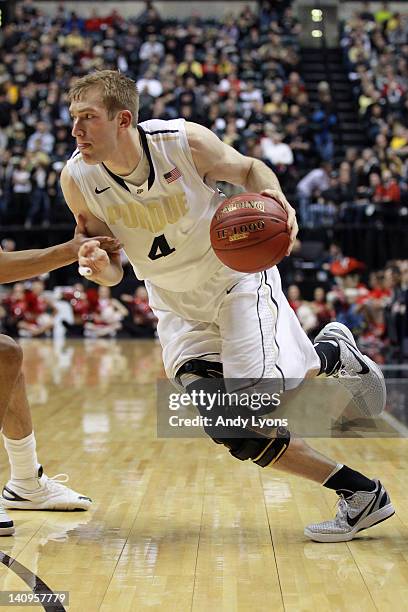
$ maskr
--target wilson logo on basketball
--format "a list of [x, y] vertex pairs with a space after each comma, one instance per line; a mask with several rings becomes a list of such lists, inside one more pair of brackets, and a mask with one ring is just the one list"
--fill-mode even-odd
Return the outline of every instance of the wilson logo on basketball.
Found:
[[228, 205], [222, 208], [216, 216], [216, 220], [220, 220], [223, 216], [240, 209], [255, 209], [264, 212], [265, 208], [263, 202], [259, 201], [254, 201], [244, 200], [246, 201], [237, 202]]

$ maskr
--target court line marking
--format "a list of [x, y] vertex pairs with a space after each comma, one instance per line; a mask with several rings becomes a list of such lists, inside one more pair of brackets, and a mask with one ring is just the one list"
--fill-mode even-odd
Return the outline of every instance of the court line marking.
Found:
[[[34, 594], [40, 593], [55, 594], [47, 585], [44, 581], [31, 571], [12, 557], [0, 551], [0, 562], [10, 569], [24, 581]], [[46, 612], [67, 612], [61, 603], [50, 603], [48, 604], [41, 604], [43, 608]]]
[[397, 431], [401, 434], [401, 438], [408, 438], [408, 427], [405, 425], [398, 419], [395, 416], [388, 412], [385, 412], [379, 416], [386, 422]]

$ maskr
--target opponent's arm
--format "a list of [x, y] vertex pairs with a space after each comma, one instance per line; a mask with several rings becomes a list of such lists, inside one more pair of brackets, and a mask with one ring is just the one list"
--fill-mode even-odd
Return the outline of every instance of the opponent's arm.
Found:
[[102, 248], [101, 239], [101, 235], [113, 236], [107, 225], [92, 214], [89, 210], [82, 194], [75, 182], [65, 166], [61, 174], [61, 187], [68, 206], [74, 215], [76, 219], [83, 218], [87, 235], [95, 239], [89, 240], [79, 248], [78, 255], [79, 266], [91, 268], [92, 274], [86, 277], [99, 285], [112, 286], [117, 284], [123, 279], [123, 270], [120, 258], [120, 254], [118, 250], [108, 253]]
[[66, 243], [43, 249], [36, 249], [13, 252], [3, 252], [0, 248], [0, 283], [6, 283], [24, 280], [49, 272], [53, 270], [72, 263], [77, 260], [80, 244], [74, 239]]
[[287, 254], [289, 254], [293, 246], [298, 230], [295, 210], [289, 203], [283, 193], [278, 180], [273, 171], [260, 160], [242, 155], [236, 150], [221, 141], [213, 132], [198, 124], [187, 122], [186, 127], [188, 140], [195, 165], [199, 174], [204, 180], [217, 181], [223, 181], [242, 186], [246, 191], [270, 195], [279, 201], [288, 213], [288, 229], [290, 233], [290, 243]]
[[[42, 249], [25, 250], [16, 252], [3, 252], [0, 247], [0, 283], [6, 283], [24, 280], [46, 273], [77, 261], [79, 248], [88, 240], [82, 219], [79, 219], [73, 239], [64, 243]], [[114, 239], [106, 237], [101, 237], [101, 244], [105, 249], [118, 250], [118, 242]]]

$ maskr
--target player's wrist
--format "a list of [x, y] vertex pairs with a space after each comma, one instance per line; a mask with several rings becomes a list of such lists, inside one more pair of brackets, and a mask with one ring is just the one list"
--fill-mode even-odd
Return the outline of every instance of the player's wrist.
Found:
[[58, 251], [63, 259], [66, 266], [67, 264], [73, 263], [78, 260], [78, 246], [77, 242], [73, 239], [72, 239], [67, 242], [57, 246]]

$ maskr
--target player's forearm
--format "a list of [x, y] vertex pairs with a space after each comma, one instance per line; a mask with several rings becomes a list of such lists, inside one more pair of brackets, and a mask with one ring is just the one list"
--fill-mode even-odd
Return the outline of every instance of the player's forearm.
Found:
[[282, 191], [278, 178], [273, 171], [260, 160], [254, 159], [243, 186], [247, 192], [259, 193], [267, 189]]
[[77, 260], [77, 255], [71, 241], [62, 244], [43, 249], [38, 249], [15, 252], [0, 252], [0, 283], [6, 283], [28, 279], [51, 271], [72, 263]]
[[123, 277], [123, 269], [121, 265], [111, 260], [110, 264], [101, 272], [98, 274], [93, 274], [87, 277], [88, 279], [97, 284], [105, 286], [113, 286], [119, 284]]

